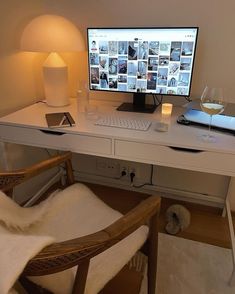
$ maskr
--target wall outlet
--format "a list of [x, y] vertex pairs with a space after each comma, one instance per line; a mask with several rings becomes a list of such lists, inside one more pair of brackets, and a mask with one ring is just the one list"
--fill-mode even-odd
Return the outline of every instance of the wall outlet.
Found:
[[[139, 163], [132, 162], [121, 160], [111, 159], [99, 157], [97, 157], [96, 160], [96, 168], [95, 172], [97, 175], [106, 176], [106, 177], [119, 179], [126, 182], [131, 182], [131, 173], [135, 174], [133, 182], [145, 182], [149, 181], [149, 166]], [[147, 177], [145, 176], [148, 175]]]
[[[77, 167], [74, 168], [79, 172], [90, 175], [100, 176], [110, 178], [117, 180], [126, 184], [130, 184], [131, 182], [130, 175], [131, 171], [135, 173], [134, 181], [133, 182], [137, 184], [149, 183], [150, 179], [151, 171], [151, 165], [142, 163], [134, 162], [123, 160], [119, 160], [110, 158], [89, 156], [82, 154], [73, 154], [73, 165]], [[123, 177], [122, 175], [122, 171], [125, 171], [126, 173]]]
[[104, 175], [110, 177], [118, 177], [119, 175], [120, 169], [120, 165], [118, 161], [116, 160], [109, 159], [105, 158], [97, 158], [96, 161], [96, 170], [99, 174]]
[[123, 172], [127, 173], [120, 179], [126, 180], [130, 180], [130, 174], [133, 173], [135, 174], [135, 179], [140, 178], [139, 169], [138, 164], [137, 164], [130, 162], [124, 162], [126, 163], [121, 163], [120, 166], [120, 176], [122, 175], [122, 171]]

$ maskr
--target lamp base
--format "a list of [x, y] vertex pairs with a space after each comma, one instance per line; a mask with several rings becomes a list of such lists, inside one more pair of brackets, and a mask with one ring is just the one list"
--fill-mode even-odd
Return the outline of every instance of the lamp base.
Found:
[[44, 86], [46, 102], [48, 106], [57, 107], [65, 106], [69, 104], [68, 87], [68, 73], [67, 66], [63, 60], [58, 54], [53, 52], [48, 57], [43, 65], [43, 72]]

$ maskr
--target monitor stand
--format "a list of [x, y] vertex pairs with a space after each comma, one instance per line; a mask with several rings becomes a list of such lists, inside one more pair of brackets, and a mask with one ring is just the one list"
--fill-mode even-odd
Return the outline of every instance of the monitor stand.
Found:
[[133, 103], [123, 103], [116, 109], [119, 111], [135, 112], [146, 113], [153, 113], [157, 107], [157, 105], [153, 104], [145, 104], [145, 93], [134, 93], [133, 96]]

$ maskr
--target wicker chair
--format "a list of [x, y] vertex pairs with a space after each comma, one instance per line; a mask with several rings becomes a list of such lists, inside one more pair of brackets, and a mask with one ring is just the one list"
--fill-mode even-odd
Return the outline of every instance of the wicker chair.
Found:
[[[38, 286], [32, 289], [35, 286], [25, 277], [32, 276], [42, 276], [60, 272], [73, 267], [77, 266], [76, 276], [74, 280], [72, 293], [84, 293], [86, 284], [88, 271], [91, 258], [92, 258], [103, 252], [134, 232], [141, 226], [147, 224], [149, 228], [147, 241], [144, 246], [148, 259], [148, 294], [155, 294], [157, 262], [157, 254], [158, 218], [160, 207], [160, 198], [157, 196], [150, 196], [126, 214], [107, 227], [95, 233], [59, 243], [54, 243], [46, 247], [42, 251], [29, 261], [24, 270], [20, 279], [25, 288], [29, 287], [31, 289], [29, 293], [37, 293]], [[19, 184], [40, 173], [56, 166], [63, 164], [66, 171], [66, 181], [68, 186], [74, 184], [74, 180], [71, 162], [71, 153], [67, 152], [63, 154], [56, 156], [25, 169], [14, 172], [4, 172], [0, 173], [0, 189], [7, 194], [11, 195], [14, 187]], [[39, 293], [52, 293], [40, 287]]]

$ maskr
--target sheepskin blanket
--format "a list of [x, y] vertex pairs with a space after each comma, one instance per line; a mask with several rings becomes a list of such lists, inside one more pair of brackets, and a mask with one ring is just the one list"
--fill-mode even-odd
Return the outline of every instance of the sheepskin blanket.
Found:
[[[59, 242], [93, 233], [103, 229], [118, 219], [122, 216], [119, 212], [112, 209], [104, 203], [88, 188], [82, 184], [74, 184], [66, 189], [55, 194], [47, 200], [36, 206], [29, 208], [22, 208], [16, 204], [2, 193], [0, 195], [0, 219], [1, 223], [0, 240], [0, 293], [7, 293], [14, 283], [22, 270], [29, 259], [40, 251], [45, 246], [54, 241]], [[147, 226], [143, 226], [137, 230], [126, 238], [104, 252], [91, 259], [85, 292], [87, 294], [93, 294], [98, 293], [111, 278], [116, 275], [142, 245], [147, 238], [148, 230]], [[72, 292], [73, 281], [76, 273], [76, 267], [59, 273], [38, 277], [28, 277], [34, 282], [57, 294], [68, 294]]]
[[39, 236], [27, 233], [28, 228], [43, 218], [48, 208], [48, 204], [39, 205], [38, 207], [28, 209], [21, 207], [0, 191], [0, 294], [15, 293], [13, 289], [11, 289], [24, 268], [28, 261], [46, 246], [52, 243], [54, 239], [50, 236]]

